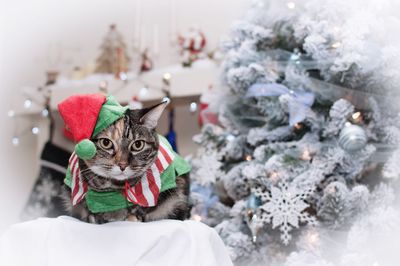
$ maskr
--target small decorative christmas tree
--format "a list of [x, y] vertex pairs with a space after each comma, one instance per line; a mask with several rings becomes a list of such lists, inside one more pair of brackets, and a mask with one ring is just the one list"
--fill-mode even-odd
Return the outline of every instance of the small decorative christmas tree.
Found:
[[97, 64], [95, 72], [100, 73], [109, 73], [114, 74], [116, 78], [119, 78], [120, 74], [128, 70], [128, 66], [130, 59], [126, 52], [127, 51], [125, 41], [124, 43], [123, 37], [117, 29], [115, 24], [111, 24], [109, 30], [109, 31], [105, 37], [101, 46], [102, 51], [100, 55], [97, 60]]

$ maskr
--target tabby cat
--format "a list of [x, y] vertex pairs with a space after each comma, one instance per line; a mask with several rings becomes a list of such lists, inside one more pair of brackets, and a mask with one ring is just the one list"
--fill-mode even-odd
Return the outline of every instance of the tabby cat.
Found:
[[[98, 192], [122, 191], [127, 183], [133, 188], [155, 161], [159, 148], [160, 140], [155, 128], [162, 113], [166, 106], [165, 102], [150, 108], [137, 110], [127, 110], [123, 117], [91, 139], [95, 143], [97, 150], [96, 155], [90, 160], [79, 159], [79, 165], [82, 179], [86, 182], [89, 189]], [[164, 191], [159, 194], [157, 205], [153, 207], [143, 207], [137, 204], [114, 211], [93, 213], [89, 209], [84, 199], [74, 206], [71, 202], [71, 188], [66, 187], [64, 198], [68, 209], [74, 217], [92, 223], [102, 223], [125, 220], [138, 221], [151, 221], [163, 219], [177, 219], [182, 220], [188, 217], [190, 212], [188, 203], [189, 185], [189, 176], [187, 174], [180, 176], [176, 176], [176, 187]]]

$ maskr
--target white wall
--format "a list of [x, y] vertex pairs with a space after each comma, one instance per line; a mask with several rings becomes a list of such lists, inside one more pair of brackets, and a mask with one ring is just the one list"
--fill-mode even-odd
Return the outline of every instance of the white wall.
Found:
[[[0, 180], [0, 233], [9, 224], [15, 222], [26, 199], [38, 171], [36, 139], [32, 135], [23, 138], [19, 147], [15, 148], [10, 144], [14, 123], [6, 115], [7, 111], [22, 103], [20, 88], [25, 85], [38, 86], [44, 82], [44, 74], [47, 69], [55, 67], [65, 72], [71, 70], [74, 65], [84, 65], [94, 60], [98, 54], [98, 47], [110, 23], [116, 23], [125, 37], [128, 47], [132, 48], [134, 34], [135, 12], [136, 1], [132, 0], [109, 1], [103, 0], [66, 0], [62, 1], [40, 0], [0, 0], [0, 115], [1, 119], [0, 150], [1, 171]], [[177, 22], [178, 30], [184, 30], [193, 25], [202, 28], [208, 37], [210, 48], [216, 47], [220, 40], [221, 36], [228, 33], [231, 22], [242, 14], [248, 0], [175, 0], [177, 7]], [[155, 24], [160, 25], [160, 56], [155, 61], [156, 65], [161, 66], [176, 61], [176, 52], [170, 45], [170, 4], [172, 0], [142, 0], [142, 11], [143, 23], [148, 31], [148, 43], [153, 34], [152, 29]], [[29, 126], [29, 118], [19, 126]], [[189, 135], [187, 130], [181, 134]], [[59, 56], [58, 50], [63, 51]]]

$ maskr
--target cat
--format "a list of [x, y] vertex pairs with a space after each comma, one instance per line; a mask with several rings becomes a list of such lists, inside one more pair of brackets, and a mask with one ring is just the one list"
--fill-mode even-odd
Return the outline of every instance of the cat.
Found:
[[[123, 191], [127, 182], [132, 188], [139, 182], [140, 178], [147, 173], [157, 157], [160, 143], [160, 138], [155, 129], [161, 115], [167, 104], [164, 102], [149, 108], [133, 110], [127, 110], [124, 116], [91, 139], [95, 143], [97, 150], [95, 155], [92, 159], [86, 160], [79, 159], [79, 165], [82, 179], [86, 182], [89, 189], [98, 192]], [[174, 219], [183, 220], [188, 218], [190, 213], [189, 200], [190, 181], [189, 174], [176, 176], [176, 187], [164, 191], [159, 194], [157, 205], [152, 207], [145, 207], [135, 204], [126, 208], [105, 212], [91, 212], [84, 199], [73, 207], [71, 199], [71, 189], [66, 186], [63, 196], [66, 206], [72, 216], [84, 221], [98, 224], [116, 221], [152, 221], [164, 219]]]

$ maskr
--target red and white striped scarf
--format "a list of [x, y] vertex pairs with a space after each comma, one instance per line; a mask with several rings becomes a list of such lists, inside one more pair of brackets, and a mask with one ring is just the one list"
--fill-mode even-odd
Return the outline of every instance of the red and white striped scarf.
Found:
[[[156, 206], [161, 187], [161, 174], [173, 161], [175, 156], [168, 146], [166, 146], [161, 140], [160, 142], [157, 157], [155, 161], [147, 172], [133, 188], [126, 181], [125, 188], [122, 193], [126, 198], [129, 201], [135, 204], [146, 207]], [[74, 206], [82, 200], [88, 191], [88, 187], [86, 182], [82, 178], [79, 166], [79, 161], [77, 156], [74, 151], [69, 160], [69, 168], [71, 172], [71, 193], [72, 203]]]

